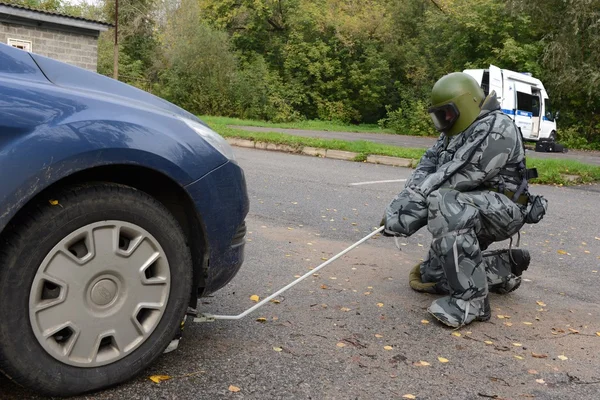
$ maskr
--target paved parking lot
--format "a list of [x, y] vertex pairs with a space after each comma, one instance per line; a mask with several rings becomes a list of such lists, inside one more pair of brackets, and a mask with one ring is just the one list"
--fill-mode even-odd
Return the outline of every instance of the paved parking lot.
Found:
[[[493, 318], [489, 323], [475, 323], [456, 332], [439, 326], [425, 312], [433, 297], [411, 291], [406, 278], [409, 270], [426, 252], [430, 237], [425, 229], [399, 242], [400, 250], [390, 238], [377, 237], [282, 295], [278, 304], [269, 304], [243, 320], [188, 325], [180, 349], [164, 356], [142, 376], [131, 382], [86, 398], [109, 399], [389, 399], [411, 394], [420, 399], [483, 399], [487, 398], [600, 399], [600, 337], [595, 334], [600, 331], [600, 237], [598, 211], [600, 191], [596, 185], [576, 188], [533, 187], [550, 200], [549, 214], [540, 224], [523, 227], [522, 246], [531, 250], [533, 261], [522, 288], [507, 296], [491, 295]], [[265, 297], [369, 233], [378, 225], [387, 202], [399, 191], [411, 171], [406, 169], [236, 148], [240, 164], [246, 169], [251, 204], [246, 262], [238, 275], [225, 289], [202, 301], [202, 312], [236, 314], [253, 305], [250, 295]], [[32, 395], [0, 377], [0, 398], [28, 398]], [[156, 385], [147, 378], [151, 375], [167, 375], [173, 378]]]

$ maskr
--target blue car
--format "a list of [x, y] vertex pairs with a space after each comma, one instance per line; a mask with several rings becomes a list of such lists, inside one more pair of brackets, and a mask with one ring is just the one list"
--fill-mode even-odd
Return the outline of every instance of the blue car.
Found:
[[47, 395], [68, 396], [101, 389], [133, 378], [161, 355], [177, 335], [187, 312], [196, 308], [197, 299], [227, 285], [243, 263], [246, 227], [244, 222], [249, 206], [244, 174], [227, 142], [193, 115], [164, 100], [104, 76], [1, 44], [0, 47], [0, 370], [17, 383]]

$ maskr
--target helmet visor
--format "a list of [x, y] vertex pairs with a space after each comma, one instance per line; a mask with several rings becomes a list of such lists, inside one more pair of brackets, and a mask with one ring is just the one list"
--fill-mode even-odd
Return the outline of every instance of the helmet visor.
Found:
[[431, 107], [428, 111], [436, 129], [439, 131], [443, 132], [448, 130], [452, 127], [459, 117], [460, 113], [454, 103], [450, 103], [435, 107]]

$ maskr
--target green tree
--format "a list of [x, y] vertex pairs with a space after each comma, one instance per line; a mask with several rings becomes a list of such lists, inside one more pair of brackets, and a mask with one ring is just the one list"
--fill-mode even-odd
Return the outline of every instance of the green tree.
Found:
[[214, 30], [200, 19], [200, 10], [196, 2], [182, 2], [182, 6], [173, 13], [160, 37], [161, 57], [156, 60], [154, 66], [158, 72], [158, 79], [154, 89], [159, 94], [192, 112], [229, 116], [233, 114], [236, 106], [235, 101], [234, 78], [237, 72], [237, 65], [235, 57], [229, 49], [229, 41], [226, 33]]
[[546, 1], [536, 0], [529, 1], [515, 0], [510, 3], [519, 12], [530, 15], [535, 22], [543, 49], [540, 61], [544, 82], [554, 100], [554, 108], [560, 110], [561, 116], [559, 123], [562, 127], [573, 127], [569, 130], [558, 130], [559, 138], [562, 131], [573, 136], [581, 135], [587, 143], [593, 144], [596, 148], [600, 148], [600, 68], [600, 0], [550, 0]]

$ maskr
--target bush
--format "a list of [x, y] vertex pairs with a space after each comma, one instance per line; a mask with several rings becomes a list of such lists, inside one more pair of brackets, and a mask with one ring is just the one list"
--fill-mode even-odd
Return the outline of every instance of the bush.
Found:
[[395, 110], [391, 110], [389, 106], [387, 117], [379, 121], [380, 128], [391, 128], [397, 134], [421, 136], [436, 136], [438, 135], [433, 126], [429, 115], [427, 112], [427, 105], [425, 101], [421, 100], [402, 100], [399, 108]]
[[570, 127], [559, 129], [557, 132], [557, 141], [563, 144], [569, 148], [575, 149], [596, 150], [600, 150], [600, 142], [589, 142], [585, 137], [583, 133], [584, 129], [579, 126], [575, 125]]

